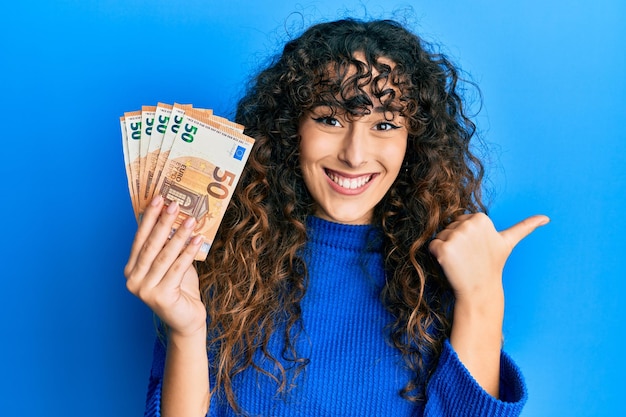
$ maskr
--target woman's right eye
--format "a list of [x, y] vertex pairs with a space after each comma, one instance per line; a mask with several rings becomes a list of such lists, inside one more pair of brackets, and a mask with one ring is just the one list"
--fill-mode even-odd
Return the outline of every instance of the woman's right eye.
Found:
[[331, 126], [341, 127], [341, 124], [338, 119], [335, 118], [330, 116], [322, 116], [320, 117], [314, 117], [313, 120], [318, 123], [326, 125]]

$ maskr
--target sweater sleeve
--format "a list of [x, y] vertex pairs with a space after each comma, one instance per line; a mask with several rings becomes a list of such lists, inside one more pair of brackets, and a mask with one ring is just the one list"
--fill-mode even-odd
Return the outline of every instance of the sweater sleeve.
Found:
[[500, 399], [496, 399], [487, 393], [475, 380], [459, 359], [448, 340], [446, 340], [438, 365], [427, 387], [427, 400], [423, 416], [430, 417], [464, 417], [479, 416], [512, 417], [519, 416], [527, 398], [526, 386], [521, 372], [517, 366], [506, 353], [501, 352], [500, 377]]
[[149, 379], [144, 417], [161, 417], [161, 392], [165, 361], [166, 349], [163, 342], [157, 337], [155, 341], [153, 356], [152, 366]]

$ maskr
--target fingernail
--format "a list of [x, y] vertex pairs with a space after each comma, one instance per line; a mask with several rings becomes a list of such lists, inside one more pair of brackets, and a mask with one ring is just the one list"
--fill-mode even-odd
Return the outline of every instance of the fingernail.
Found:
[[202, 235], [197, 235], [192, 238], [191, 243], [194, 245], [199, 245], [203, 240], [203, 239]]
[[195, 223], [195, 218], [191, 217], [189, 217], [184, 221], [183, 226], [188, 229], [192, 229]]
[[158, 194], [152, 199], [151, 204], [151, 205], [155, 207], [162, 203], [163, 198], [160, 194]]
[[166, 210], [168, 214], [173, 214], [177, 211], [178, 205], [179, 204], [175, 201], [172, 201], [168, 206]]

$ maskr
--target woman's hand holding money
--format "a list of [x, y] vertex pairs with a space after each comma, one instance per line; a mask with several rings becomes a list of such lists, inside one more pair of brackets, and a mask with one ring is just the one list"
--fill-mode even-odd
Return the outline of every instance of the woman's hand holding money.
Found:
[[192, 262], [202, 243], [202, 236], [191, 237], [195, 221], [192, 217], [188, 219], [171, 235], [172, 227], [180, 209], [175, 202], [165, 208], [162, 196], [157, 195], [143, 213], [131, 250], [129, 259], [124, 271], [128, 289], [150, 307], [167, 326], [168, 334], [167, 356], [162, 391], [162, 416], [178, 415], [193, 416], [204, 416], [208, 410], [209, 400], [208, 363], [206, 352], [206, 310], [200, 296], [198, 276]]
[[197, 274], [192, 264], [194, 257], [200, 246], [202, 240], [201, 236], [191, 237], [195, 221], [191, 216], [169, 239], [179, 208], [175, 202], [163, 209], [163, 198], [158, 194], [146, 209], [138, 228], [125, 271], [128, 289], [150, 307], [167, 325], [170, 331], [184, 335], [194, 333], [206, 326], [206, 311], [200, 297]]

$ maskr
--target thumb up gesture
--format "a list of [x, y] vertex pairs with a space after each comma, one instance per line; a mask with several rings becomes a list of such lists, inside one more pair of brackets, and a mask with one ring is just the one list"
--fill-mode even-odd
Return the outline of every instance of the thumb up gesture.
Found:
[[483, 212], [460, 216], [432, 240], [428, 248], [441, 266], [455, 294], [454, 320], [450, 337], [450, 341], [459, 358], [475, 379], [488, 393], [497, 398], [499, 391], [500, 365], [500, 354], [504, 308], [504, 293], [502, 283], [502, 273], [507, 259], [516, 245], [538, 227], [545, 224], [550, 220], [545, 216], [532, 216], [502, 231], [497, 231], [489, 218]]
[[539, 215], [531, 216], [505, 230], [497, 231], [489, 217], [483, 213], [475, 213], [460, 216], [433, 239], [429, 246], [430, 251], [440, 264], [455, 294], [457, 300], [462, 299], [468, 300], [481, 295], [489, 295], [493, 289], [502, 288], [502, 272], [507, 259], [516, 245], [537, 228], [550, 222], [547, 216]]

